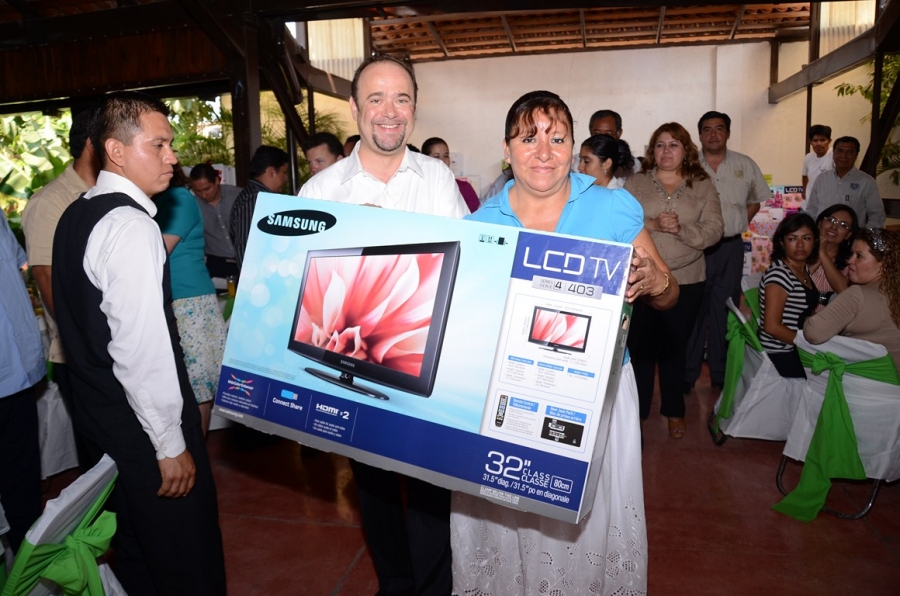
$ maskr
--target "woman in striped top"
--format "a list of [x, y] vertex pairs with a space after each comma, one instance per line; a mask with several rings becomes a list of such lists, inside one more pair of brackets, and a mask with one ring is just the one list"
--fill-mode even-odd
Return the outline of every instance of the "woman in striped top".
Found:
[[760, 281], [760, 307], [762, 323], [759, 332], [760, 341], [779, 373], [784, 377], [806, 378], [794, 345], [797, 332], [818, 305], [819, 293], [811, 279], [808, 263], [817, 257], [819, 250], [819, 239], [817, 225], [807, 213], [799, 213], [785, 218], [778, 227], [773, 238], [772, 263]]

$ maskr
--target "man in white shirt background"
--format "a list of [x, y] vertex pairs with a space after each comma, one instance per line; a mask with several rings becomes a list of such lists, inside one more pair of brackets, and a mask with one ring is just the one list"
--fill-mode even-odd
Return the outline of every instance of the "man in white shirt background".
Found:
[[807, 197], [807, 191], [822, 172], [832, 170], [834, 166], [832, 152], [830, 148], [832, 130], [829, 126], [818, 124], [810, 127], [808, 137], [810, 146], [812, 150], [805, 156], [802, 171], [803, 197]]
[[225, 593], [224, 562], [214, 483], [200, 425], [200, 414], [187, 377], [172, 309], [166, 250], [157, 224], [151, 219], [157, 210], [149, 197], [168, 188], [177, 159], [171, 147], [173, 136], [165, 103], [140, 93], [116, 93], [103, 99], [93, 122], [91, 139], [103, 166], [94, 187], [62, 213], [53, 246], [53, 293], [60, 334], [66, 354], [76, 403], [74, 426], [94, 455], [109, 454], [117, 465], [119, 476], [109, 503], [117, 515], [115, 570], [128, 595], [219, 595]]
[[860, 227], [884, 227], [886, 219], [884, 204], [881, 199], [875, 178], [854, 167], [860, 151], [860, 144], [857, 138], [846, 136], [833, 141], [833, 153], [834, 169], [825, 172], [817, 178], [815, 184], [811, 185], [807, 196], [808, 202], [805, 209], [814, 219], [826, 208], [835, 204], [842, 204], [851, 207], [856, 213]]
[[[392, 56], [376, 55], [367, 59], [357, 70], [351, 86], [350, 112], [357, 122], [361, 139], [349, 156], [313, 176], [300, 190], [299, 196], [460, 218], [468, 212], [451, 170], [439, 160], [409, 151], [406, 146], [415, 125], [417, 88], [412, 67]], [[359, 492], [360, 509], [364, 531], [379, 581], [379, 595], [448, 595], [452, 588], [451, 557], [449, 533], [450, 491], [413, 478], [406, 478], [407, 495], [405, 513], [400, 488], [400, 475], [357, 462], [351, 461]]]

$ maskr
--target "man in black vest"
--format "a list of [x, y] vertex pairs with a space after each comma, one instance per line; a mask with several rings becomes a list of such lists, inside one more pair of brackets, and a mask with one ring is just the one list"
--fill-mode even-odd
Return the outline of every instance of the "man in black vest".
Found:
[[129, 595], [225, 594], [225, 576], [215, 488], [203, 439], [198, 408], [188, 380], [171, 305], [167, 255], [158, 226], [151, 218], [157, 210], [149, 197], [166, 189], [176, 164], [167, 107], [158, 100], [138, 93], [118, 93], [106, 97], [94, 118], [91, 139], [103, 167], [95, 186], [67, 209], [60, 220], [54, 240], [52, 283], [60, 334], [68, 360], [75, 400], [75, 428], [95, 454], [108, 453], [116, 462], [120, 477], [110, 502], [119, 522], [115, 540], [115, 571]]

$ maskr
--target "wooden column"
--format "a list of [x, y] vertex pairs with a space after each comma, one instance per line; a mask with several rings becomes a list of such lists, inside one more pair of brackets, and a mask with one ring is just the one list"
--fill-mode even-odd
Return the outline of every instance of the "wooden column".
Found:
[[233, 105], [233, 120], [236, 177], [238, 186], [245, 186], [249, 178], [249, 165], [254, 151], [262, 144], [260, 108], [260, 81], [257, 24], [245, 21], [241, 29], [245, 59], [232, 61], [230, 87]]

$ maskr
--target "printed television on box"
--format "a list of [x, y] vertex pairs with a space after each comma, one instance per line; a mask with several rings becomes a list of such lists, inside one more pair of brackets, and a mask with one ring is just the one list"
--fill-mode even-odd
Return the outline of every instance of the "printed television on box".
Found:
[[256, 205], [230, 325], [213, 413], [255, 429], [498, 503], [573, 523], [580, 521], [594, 505], [602, 459], [607, 448], [630, 311], [624, 303], [632, 246], [532, 231], [513, 227], [260, 192]]
[[539, 306], [535, 306], [528, 341], [551, 350], [559, 352], [574, 352], [585, 353], [587, 344], [587, 339], [591, 321], [591, 316]]
[[442, 242], [308, 251], [306, 265], [287, 349], [337, 371], [337, 375], [315, 367], [305, 367], [306, 371], [318, 378], [367, 396], [387, 400], [387, 396], [373, 387], [355, 382], [357, 378], [427, 397], [433, 391], [459, 258], [459, 242]]

